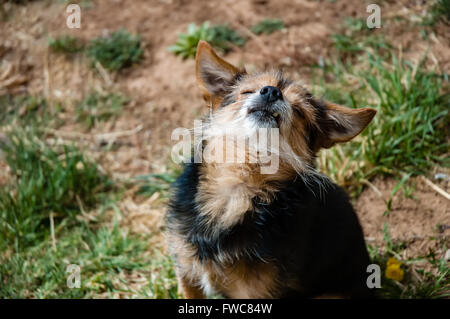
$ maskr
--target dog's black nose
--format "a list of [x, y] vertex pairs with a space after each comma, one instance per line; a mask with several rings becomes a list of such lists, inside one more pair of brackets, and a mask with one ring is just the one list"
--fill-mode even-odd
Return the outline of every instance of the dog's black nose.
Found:
[[262, 98], [266, 100], [266, 102], [274, 102], [282, 98], [282, 94], [279, 88], [272, 86], [265, 86], [260, 90], [260, 94]]

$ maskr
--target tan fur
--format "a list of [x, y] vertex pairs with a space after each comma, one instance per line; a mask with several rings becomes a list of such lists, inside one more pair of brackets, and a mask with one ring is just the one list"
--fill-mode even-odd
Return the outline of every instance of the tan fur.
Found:
[[179, 278], [178, 280], [180, 291], [184, 296], [187, 299], [202, 299], [206, 298], [206, 297], [203, 291], [200, 287], [196, 286], [193, 285], [190, 281], [185, 278]]
[[271, 263], [265, 263], [261, 262], [248, 265], [242, 262], [238, 262], [232, 266], [225, 268], [224, 271], [225, 277], [215, 277], [218, 282], [219, 290], [222, 291], [231, 298], [272, 298], [276, 295], [277, 289], [277, 269], [275, 265]]
[[201, 168], [203, 176], [199, 183], [197, 202], [201, 212], [210, 218], [210, 222], [215, 225], [215, 231], [220, 231], [241, 222], [244, 217], [244, 213], [252, 209], [252, 199], [257, 196], [262, 200], [269, 202], [276, 190], [276, 186], [266, 182], [264, 176], [258, 173], [258, 168], [243, 164], [239, 166], [233, 165], [206, 165]]
[[200, 299], [206, 296], [204, 284], [206, 277], [214, 292], [219, 292], [224, 294], [231, 298], [270, 298], [276, 295], [277, 289], [277, 267], [272, 263], [262, 261], [248, 265], [243, 262], [225, 262], [217, 263], [210, 261], [201, 261], [193, 255], [193, 247], [174, 235], [171, 239], [171, 253], [176, 256], [177, 264], [177, 274], [179, 285], [185, 297], [191, 299]]

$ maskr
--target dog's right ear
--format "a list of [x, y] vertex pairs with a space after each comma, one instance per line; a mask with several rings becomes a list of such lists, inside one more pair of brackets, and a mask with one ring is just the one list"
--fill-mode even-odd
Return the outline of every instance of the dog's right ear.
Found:
[[206, 102], [214, 107], [218, 105], [234, 83], [237, 75], [245, 72], [227, 62], [219, 57], [208, 43], [204, 41], [199, 41], [196, 54], [196, 75], [198, 84], [202, 90], [203, 96]]

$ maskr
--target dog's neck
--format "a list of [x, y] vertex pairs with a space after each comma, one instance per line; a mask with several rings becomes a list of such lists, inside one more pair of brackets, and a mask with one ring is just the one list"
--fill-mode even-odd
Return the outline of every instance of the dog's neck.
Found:
[[263, 202], [270, 203], [273, 199], [280, 186], [286, 181], [293, 178], [296, 173], [293, 169], [282, 163], [277, 174], [261, 174], [259, 165], [255, 164], [212, 164], [203, 163], [200, 169], [200, 178], [196, 200], [204, 217], [211, 223], [215, 225], [214, 229], [221, 230], [226, 229], [242, 222], [246, 212], [253, 210], [253, 200], [256, 196], [259, 202]]

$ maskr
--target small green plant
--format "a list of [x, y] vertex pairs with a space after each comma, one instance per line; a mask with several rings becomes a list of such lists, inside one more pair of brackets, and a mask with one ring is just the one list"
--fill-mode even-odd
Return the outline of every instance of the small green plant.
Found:
[[411, 176], [411, 174], [405, 174], [401, 180], [397, 183], [391, 192], [386, 204], [386, 210], [384, 213], [385, 217], [387, 215], [389, 215], [391, 209], [392, 203], [392, 201], [395, 195], [405, 184], [409, 179]]
[[241, 47], [246, 43], [246, 39], [241, 36], [238, 32], [232, 29], [227, 25], [215, 25], [210, 28], [213, 37], [212, 44], [218, 48], [226, 52], [231, 49], [230, 44], [232, 44]]
[[55, 220], [65, 216], [74, 216], [80, 212], [80, 200], [87, 208], [95, 204], [97, 194], [106, 188], [107, 179], [101, 174], [96, 165], [87, 160], [75, 147], [64, 146], [57, 150], [40, 140], [31, 132], [14, 131], [10, 133], [6, 141], [2, 142], [1, 149], [7, 163], [15, 180], [14, 184], [0, 189], [0, 247], [12, 244], [16, 251], [20, 250], [45, 236], [48, 232], [48, 222], [50, 213], [55, 213]]
[[338, 55], [342, 58], [359, 53], [367, 52], [368, 48], [377, 53], [382, 53], [383, 50], [389, 50], [391, 47], [391, 45], [385, 41], [384, 37], [380, 35], [372, 35], [361, 38], [357, 38], [353, 36], [349, 36], [341, 34], [336, 34], [331, 36], [334, 45], [338, 52]]
[[165, 173], [153, 174], [145, 175], [141, 175], [134, 178], [132, 182], [140, 186], [139, 187], [138, 194], [147, 196], [151, 196], [153, 193], [158, 192], [163, 193], [163, 196], [167, 194], [171, 184], [174, 183], [177, 177], [180, 173], [179, 167], [177, 168]]
[[116, 71], [124, 68], [129, 67], [140, 60], [142, 56], [141, 40], [139, 36], [134, 36], [122, 29], [117, 31], [106, 37], [100, 37], [91, 41], [88, 46], [87, 50], [87, 54], [95, 65], [96, 61], [105, 68], [111, 71]]
[[0, 107], [2, 111], [0, 114], [0, 125], [17, 124], [24, 126], [43, 122], [49, 120], [49, 111], [47, 103], [44, 97], [27, 95], [19, 95], [15, 96], [7, 94], [7, 95], [0, 96]]
[[441, 20], [448, 23], [450, 22], [450, 0], [436, 0], [436, 1], [431, 7], [427, 16], [423, 19], [423, 24], [428, 25], [433, 25], [439, 21]]
[[[439, 259], [435, 257], [435, 252], [431, 249], [426, 256], [420, 256], [406, 260], [402, 260], [403, 251], [406, 247], [403, 243], [391, 240], [389, 233], [387, 224], [385, 222], [383, 230], [383, 237], [385, 245], [383, 249], [368, 245], [368, 249], [372, 263], [380, 266], [382, 276], [381, 279], [381, 288], [376, 291], [378, 297], [390, 299], [427, 299], [448, 298], [450, 295], [450, 269], [443, 256]], [[393, 260], [400, 265], [403, 273], [397, 280], [390, 278], [387, 274], [387, 269]], [[446, 251], [446, 245], [438, 241], [438, 245], [442, 245], [442, 250]], [[428, 267], [423, 266], [428, 263]]]
[[55, 52], [61, 53], [70, 54], [76, 53], [82, 51], [84, 48], [83, 44], [80, 39], [77, 38], [69, 35], [65, 35], [54, 38], [49, 39], [49, 47]]
[[347, 29], [353, 33], [354, 32], [359, 32], [368, 29], [367, 25], [366, 20], [362, 18], [357, 18], [349, 17], [345, 19], [344, 24], [344, 25], [346, 28]]
[[265, 19], [252, 27], [251, 29], [253, 33], [260, 35], [261, 33], [270, 34], [278, 30], [282, 30], [285, 26], [283, 21], [279, 19]]
[[173, 53], [180, 56], [185, 59], [195, 57], [197, 45], [200, 40], [203, 40], [209, 43], [213, 46], [225, 52], [231, 50], [230, 44], [238, 46], [243, 46], [246, 41], [238, 32], [229, 28], [228, 25], [219, 25], [211, 26], [208, 21], [199, 26], [192, 24], [189, 25], [186, 33], [179, 34], [177, 42], [167, 50]]
[[374, 31], [368, 28], [365, 19], [359, 18], [347, 18], [342, 25], [343, 33], [333, 34], [331, 36], [332, 41], [337, 52], [338, 58], [345, 63], [363, 53], [368, 52], [385, 57], [388, 57], [392, 48], [392, 45], [386, 41], [383, 35], [374, 33]]
[[76, 120], [85, 123], [88, 128], [91, 128], [95, 126], [97, 122], [101, 121], [105, 121], [115, 117], [121, 112], [123, 105], [127, 103], [128, 100], [123, 96], [119, 94], [111, 93], [107, 94], [103, 94], [96, 92], [92, 92], [83, 100], [77, 105], [76, 112]]

